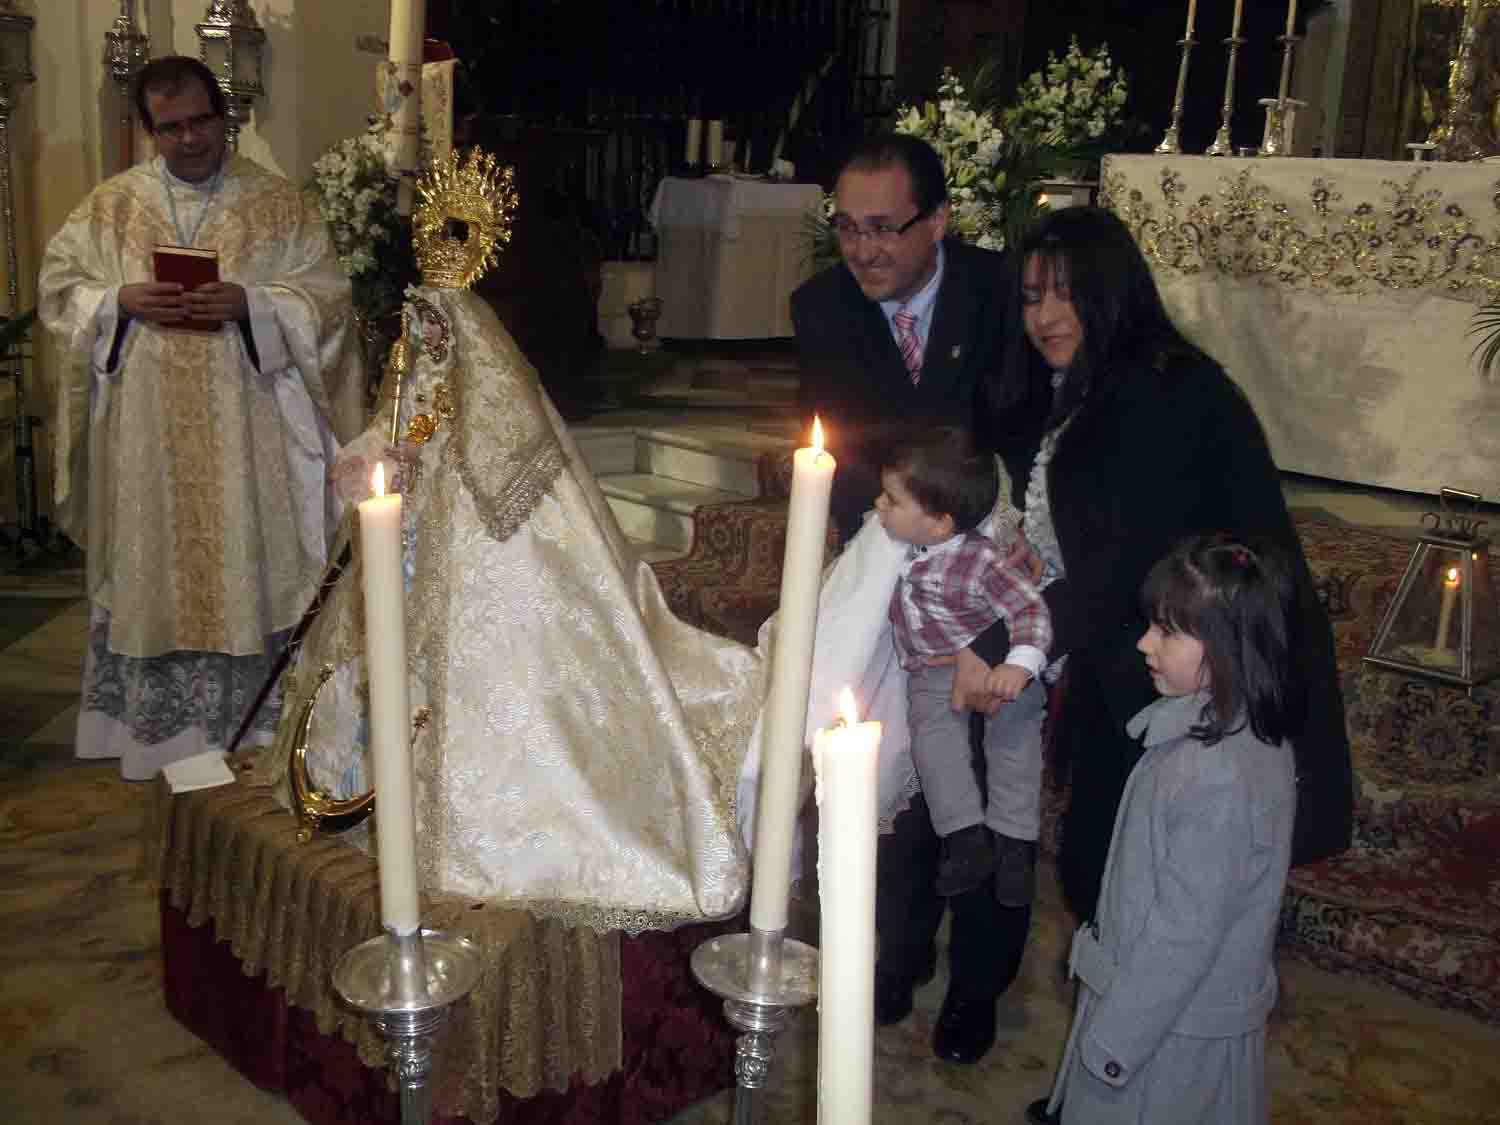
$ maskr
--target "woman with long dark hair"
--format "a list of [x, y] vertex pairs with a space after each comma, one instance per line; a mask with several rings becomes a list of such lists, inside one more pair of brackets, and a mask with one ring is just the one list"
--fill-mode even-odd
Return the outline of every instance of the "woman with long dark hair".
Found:
[[[1011, 476], [1027, 539], [1044, 567], [1055, 635], [1053, 654], [1068, 657], [1053, 752], [1071, 786], [1062, 832], [1060, 871], [1066, 903], [1082, 919], [1093, 917], [1118, 799], [1141, 747], [1125, 733], [1127, 721], [1153, 698], [1152, 685], [1134, 645], [1146, 627], [1136, 596], [1152, 564], [1188, 534], [1222, 528], [1270, 540], [1290, 558], [1297, 597], [1293, 644], [1309, 700], [1306, 719], [1294, 736], [1299, 800], [1293, 847], [1294, 864], [1334, 854], [1349, 846], [1353, 787], [1330, 625], [1317, 599], [1262, 430], [1248, 400], [1217, 363], [1177, 331], [1163, 305], [1146, 260], [1126, 226], [1108, 210], [1078, 206], [1047, 213], [1016, 248], [1019, 287], [1006, 364], [986, 389], [994, 442]], [[977, 708], [992, 706], [973, 679], [981, 661], [964, 659], [957, 689]]]

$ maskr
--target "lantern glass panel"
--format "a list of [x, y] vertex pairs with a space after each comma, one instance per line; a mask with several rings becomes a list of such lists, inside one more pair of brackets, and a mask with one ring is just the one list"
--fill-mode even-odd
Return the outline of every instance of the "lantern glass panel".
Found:
[[0, 78], [9, 81], [27, 80], [31, 78], [30, 57], [30, 28], [8, 21], [0, 21]]
[[202, 39], [202, 61], [214, 74], [216, 78], [222, 80], [228, 77], [229, 46], [226, 39], [219, 37]]
[[235, 61], [237, 69], [236, 83], [248, 89], [257, 90], [262, 88], [262, 76], [261, 72], [262, 58], [261, 42], [251, 42], [239, 45], [235, 53]]
[[1413, 671], [1427, 670], [1480, 682], [1500, 671], [1500, 637], [1497, 632], [1496, 602], [1489, 565], [1488, 544], [1481, 541], [1471, 546], [1424, 539], [1419, 543], [1383, 629], [1369, 655], [1410, 666]]

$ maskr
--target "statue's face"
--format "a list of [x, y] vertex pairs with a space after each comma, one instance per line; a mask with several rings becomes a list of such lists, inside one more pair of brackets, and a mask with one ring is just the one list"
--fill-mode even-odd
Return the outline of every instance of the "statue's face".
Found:
[[174, 90], [148, 90], [146, 100], [152, 122], [151, 135], [170, 172], [179, 179], [195, 183], [207, 179], [218, 170], [226, 150], [226, 124], [223, 116], [215, 111], [208, 92], [198, 80], [184, 82]]

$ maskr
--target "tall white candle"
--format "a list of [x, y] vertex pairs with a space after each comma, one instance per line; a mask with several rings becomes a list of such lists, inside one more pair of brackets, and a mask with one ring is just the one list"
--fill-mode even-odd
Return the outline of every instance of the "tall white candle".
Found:
[[819, 1013], [819, 1122], [823, 1125], [865, 1125], [871, 1118], [874, 1011], [873, 1006], [875, 950], [875, 885], [877, 830], [877, 764], [881, 725], [877, 722], [857, 723], [852, 695], [847, 688], [841, 693], [842, 724], [816, 732], [813, 751], [819, 818], [820, 958], [818, 993]]
[[1458, 567], [1450, 567], [1446, 572], [1443, 584], [1435, 643], [1435, 648], [1440, 651], [1449, 650], [1449, 638], [1453, 612], [1460, 588], [1460, 572]]
[[1289, 37], [1294, 35], [1297, 4], [1297, 0], [1288, 0], [1287, 18], [1286, 23], [1285, 35]]
[[385, 495], [383, 466], [377, 466], [372, 484], [373, 496], [358, 505], [370, 704], [370, 740], [373, 758], [381, 915], [383, 925], [399, 934], [413, 933], [420, 925], [416, 868], [414, 799], [410, 754], [401, 533], [402, 501], [400, 494]]
[[690, 118], [687, 123], [684, 162], [689, 168], [698, 164], [701, 142], [702, 120], [698, 118]]
[[394, 70], [391, 78], [400, 90], [409, 91], [401, 95], [392, 116], [390, 135], [392, 169], [403, 176], [398, 187], [398, 212], [410, 215], [414, 199], [414, 177], [418, 170], [419, 155], [421, 71], [426, 14], [426, 0], [391, 0], [388, 56]]
[[1188, 4], [1184, 36], [1185, 40], [1191, 38], [1193, 34], [1195, 24], [1196, 4], [1196, 0], [1188, 0]]
[[812, 445], [795, 451], [770, 685], [764, 714], [760, 786], [757, 807], [752, 879], [751, 927], [766, 931], [782, 930], [787, 924], [791, 853], [796, 821], [819, 590], [825, 551], [831, 489], [836, 462], [822, 447], [821, 424], [815, 419]]
[[1240, 30], [1242, 16], [1243, 0], [1235, 0], [1232, 19], [1231, 38], [1238, 38]]
[[708, 120], [707, 137], [707, 161], [710, 167], [720, 167], [723, 162], [723, 122], [719, 119]]

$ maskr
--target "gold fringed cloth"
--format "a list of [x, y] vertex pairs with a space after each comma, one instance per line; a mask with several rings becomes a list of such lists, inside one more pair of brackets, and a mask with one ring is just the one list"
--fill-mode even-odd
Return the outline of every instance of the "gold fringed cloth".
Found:
[[1126, 222], [1147, 257], [1170, 313], [1189, 337], [1220, 361], [1246, 392], [1266, 429], [1275, 462], [1284, 471], [1434, 494], [1444, 485], [1493, 496], [1500, 492], [1500, 379], [1483, 379], [1472, 358], [1474, 312], [1500, 299], [1500, 164], [1321, 159], [1110, 155], [1101, 166], [1101, 200]]
[[[331, 986], [331, 971], [344, 952], [380, 932], [377, 865], [371, 857], [334, 837], [298, 843], [296, 820], [266, 790], [243, 782], [172, 797], [159, 782], [152, 813], [164, 890], [193, 927], [211, 923], [250, 977], [265, 973], [267, 988], [284, 987], [287, 1003], [313, 1012], [320, 1034], [338, 1033], [355, 1045], [366, 1066], [383, 1066], [386, 1046], [368, 1021], [345, 1010]], [[440, 1114], [490, 1122], [498, 1115], [500, 1089], [523, 1099], [546, 1089], [566, 1090], [571, 1078], [596, 1084], [622, 1065], [620, 937], [450, 895], [423, 895], [423, 925], [469, 938], [479, 947], [485, 968], [480, 983], [439, 1032], [434, 1045], [433, 1102]]]

